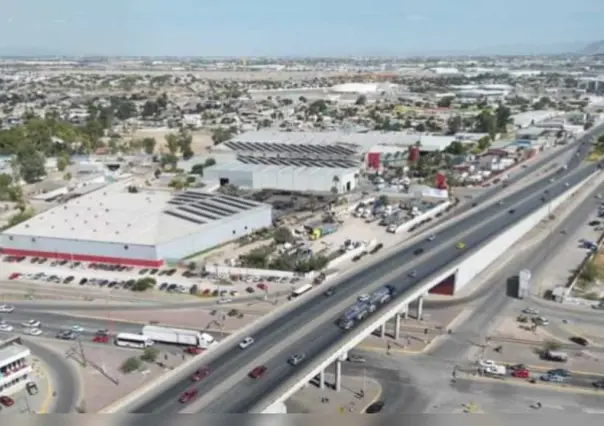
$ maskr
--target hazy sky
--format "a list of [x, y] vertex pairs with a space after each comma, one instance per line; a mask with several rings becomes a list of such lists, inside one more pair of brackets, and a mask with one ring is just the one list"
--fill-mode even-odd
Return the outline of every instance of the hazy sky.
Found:
[[468, 50], [514, 45], [544, 45], [604, 39], [604, 0], [367, 0], [102, 0], [6, 0], [2, 6], [0, 21], [0, 49], [33, 49], [65, 54], [238, 56], [271, 55], [388, 55]]

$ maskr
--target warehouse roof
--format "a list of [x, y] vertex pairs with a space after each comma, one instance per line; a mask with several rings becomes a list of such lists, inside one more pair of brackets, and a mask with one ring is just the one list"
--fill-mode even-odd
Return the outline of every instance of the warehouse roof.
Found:
[[316, 165], [317, 166], [298, 166], [293, 164], [289, 165], [244, 163], [236, 161], [235, 162], [225, 163], [212, 166], [212, 169], [223, 171], [240, 171], [256, 173], [269, 172], [273, 172], [277, 171], [284, 173], [297, 174], [301, 176], [323, 176], [329, 179], [333, 179], [333, 176], [338, 176], [351, 173], [355, 173], [359, 170], [359, 166], [345, 167], [328, 167]]
[[335, 131], [323, 132], [290, 132], [268, 131], [255, 131], [244, 133], [223, 144], [230, 149], [237, 151], [245, 150], [241, 147], [246, 145], [246, 150], [252, 149], [259, 152], [267, 152], [277, 154], [280, 146], [296, 146], [304, 146], [309, 150], [311, 145], [318, 145], [323, 148], [332, 147], [342, 148], [351, 150], [351, 153], [361, 150], [368, 151], [372, 146], [381, 145], [410, 146], [420, 141], [423, 150], [443, 150], [455, 140], [454, 136], [433, 135], [414, 132], [380, 132], [374, 131], [362, 133], [352, 133]]
[[128, 184], [118, 183], [75, 199], [40, 214], [4, 232], [5, 235], [57, 238], [90, 241], [112, 242], [126, 244], [153, 245], [173, 240], [199, 231], [204, 226], [212, 227], [215, 223], [227, 220], [232, 217], [246, 214], [249, 210], [271, 207], [265, 204], [226, 195], [205, 193], [197, 190], [186, 190], [175, 195], [166, 191], [148, 191], [143, 189], [136, 193], [130, 193], [127, 189]]
[[238, 156], [237, 160], [244, 164], [255, 164], [255, 165], [305, 167], [328, 168], [354, 168], [359, 166], [359, 163], [351, 160], [341, 159], [337, 159], [333, 160], [329, 159], [312, 159], [314, 158], [306, 159], [297, 159], [270, 157]]

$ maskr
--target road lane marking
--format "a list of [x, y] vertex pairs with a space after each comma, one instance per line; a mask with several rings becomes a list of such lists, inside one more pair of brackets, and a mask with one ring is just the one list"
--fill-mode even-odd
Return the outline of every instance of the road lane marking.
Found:
[[373, 399], [359, 412], [363, 415], [369, 407], [380, 399], [383, 392], [383, 389], [381, 385], [378, 381], [371, 379], [363, 379], [366, 380], [371, 381], [377, 384], [378, 385], [378, 389], [377, 393]]
[[42, 376], [44, 381], [46, 382], [45, 391], [45, 396], [38, 413], [43, 414], [47, 413], [51, 407], [53, 400], [54, 389], [52, 385], [52, 381], [48, 370], [46, 364], [42, 361], [38, 359], [37, 365]]

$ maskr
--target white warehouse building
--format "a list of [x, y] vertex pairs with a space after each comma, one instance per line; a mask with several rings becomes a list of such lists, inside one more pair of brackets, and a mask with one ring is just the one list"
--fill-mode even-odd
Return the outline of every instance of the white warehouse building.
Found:
[[354, 164], [345, 162], [329, 162], [333, 167], [326, 166], [323, 162], [313, 160], [301, 161], [282, 159], [266, 159], [256, 158], [253, 163], [235, 162], [215, 165], [204, 170], [204, 177], [208, 179], [218, 181], [221, 185], [232, 184], [239, 187], [259, 190], [264, 189], [299, 192], [307, 192], [328, 193], [332, 192], [343, 193], [353, 190], [356, 186], [359, 170]]
[[168, 261], [177, 261], [196, 253], [204, 251], [272, 225], [272, 209], [270, 205], [246, 199], [191, 189], [176, 193], [142, 188], [132, 191], [131, 184], [122, 182], [107, 186], [44, 212], [3, 232], [1, 236], [3, 254], [7, 255], [52, 258], [77, 261], [118, 264], [158, 268]]

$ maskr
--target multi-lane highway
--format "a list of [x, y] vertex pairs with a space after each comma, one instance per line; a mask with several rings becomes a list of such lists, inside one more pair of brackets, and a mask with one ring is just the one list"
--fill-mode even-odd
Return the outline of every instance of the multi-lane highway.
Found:
[[[223, 354], [219, 360], [207, 359], [212, 373], [206, 380], [195, 385], [203, 396], [211, 395], [209, 402], [199, 409], [208, 412], [247, 412], [269, 395], [296, 372], [286, 361], [293, 353], [306, 352], [308, 359], [321, 358], [331, 346], [346, 338], [345, 334], [333, 324], [344, 306], [353, 301], [356, 295], [386, 283], [394, 284], [400, 292], [411, 287], [424, 278], [463, 255], [463, 251], [455, 249], [454, 241], [460, 234], [469, 233], [463, 238], [468, 249], [478, 246], [523, 216], [543, 205], [544, 188], [549, 190], [549, 196], [554, 197], [567, 189], [565, 183], [571, 186], [577, 183], [595, 170], [594, 164], [569, 175], [569, 171], [577, 167], [587, 153], [587, 147], [583, 147], [579, 157], [575, 157], [568, 163], [568, 171], [559, 173], [558, 179], [551, 185], [548, 180], [542, 180], [505, 198], [502, 206], [495, 205], [487, 207], [441, 231], [435, 241], [420, 243], [426, 252], [419, 260], [412, 254], [418, 245], [388, 256], [365, 270], [353, 274], [341, 283], [335, 295], [330, 298], [319, 296], [291, 310], [260, 331], [254, 336], [256, 343], [244, 351], [235, 347]], [[181, 411], [182, 407], [177, 401], [178, 395], [193, 385], [188, 382], [183, 382], [169, 389], [163, 389], [160, 394], [134, 411], [139, 413], [152, 412], [170, 414]], [[326, 312], [332, 313], [323, 323], [314, 325], [311, 331], [297, 337], [296, 341], [287, 347], [275, 349], [278, 345]], [[248, 367], [260, 364], [268, 366], [268, 374], [256, 381], [247, 378]], [[391, 274], [402, 265], [412, 265], [418, 274], [413, 280], [407, 276], [411, 266], [403, 268], [385, 283], [382, 278]], [[227, 379], [237, 378], [231, 387]], [[509, 214], [507, 209], [515, 208], [514, 214]]]

